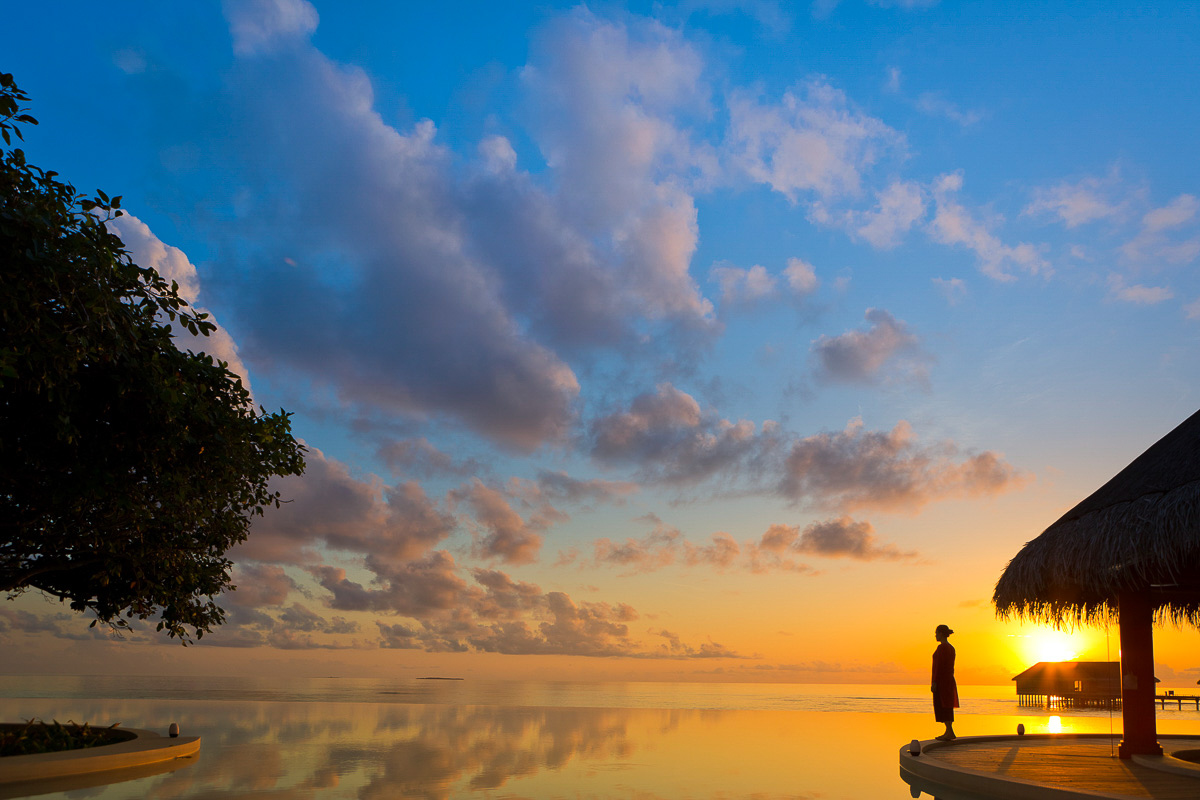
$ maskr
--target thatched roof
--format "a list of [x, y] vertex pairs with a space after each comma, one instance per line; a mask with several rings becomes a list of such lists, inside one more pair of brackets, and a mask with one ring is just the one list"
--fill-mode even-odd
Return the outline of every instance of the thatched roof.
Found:
[[1117, 593], [1124, 588], [1150, 593], [1158, 615], [1200, 626], [1200, 412], [1195, 413], [1021, 549], [1008, 566], [997, 583], [993, 599], [998, 614], [1051, 623], [1096, 623], [1115, 615]]

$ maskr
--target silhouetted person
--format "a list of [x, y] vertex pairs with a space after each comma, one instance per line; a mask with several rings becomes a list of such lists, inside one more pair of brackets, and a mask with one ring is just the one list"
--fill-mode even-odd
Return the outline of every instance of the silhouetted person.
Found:
[[959, 699], [954, 675], [955, 649], [948, 641], [948, 637], [955, 632], [944, 624], [936, 626], [935, 637], [939, 644], [933, 655], [932, 666], [931, 688], [935, 717], [936, 721], [945, 723], [945, 732], [935, 738], [939, 740], [948, 741], [956, 738], [952, 725], [954, 718], [954, 708], [959, 707]]

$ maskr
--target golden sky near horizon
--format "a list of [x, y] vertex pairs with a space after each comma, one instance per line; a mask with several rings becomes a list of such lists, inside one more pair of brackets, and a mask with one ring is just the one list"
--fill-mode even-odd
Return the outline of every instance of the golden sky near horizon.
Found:
[[[221, 327], [203, 346], [243, 375], [265, 409], [287, 409], [309, 452], [307, 473], [277, 484], [289, 503], [255, 521], [249, 540], [231, 552], [238, 592], [222, 597], [229, 623], [193, 648], [162, 641], [144, 624], [119, 641], [34, 592], [0, 606], [0, 672], [145, 672], [539, 679], [917, 683], [927, 680], [935, 625], [950, 624], [963, 683], [1002, 684], [1038, 659], [1118, 657], [1116, 630], [1063, 633], [996, 619], [989, 598], [1004, 567], [1022, 546], [1200, 407], [1200, 187], [1197, 17], [1182, 4], [1135, 10], [1047, 3], [1027, 15], [997, 3], [731, 2], [342, 3], [325, 0], [230, 0], [196, 4], [19, 4], [7, 17], [16, 31], [54, 30], [55, 48], [35, 36], [9, 36], [5, 59], [41, 124], [24, 132], [29, 160], [88, 190], [123, 196], [128, 214], [112, 224], [138, 263], [161, 270]], [[1165, 685], [1188, 688], [1200, 680], [1200, 633], [1164, 628], [1156, 634], [1156, 666]]]

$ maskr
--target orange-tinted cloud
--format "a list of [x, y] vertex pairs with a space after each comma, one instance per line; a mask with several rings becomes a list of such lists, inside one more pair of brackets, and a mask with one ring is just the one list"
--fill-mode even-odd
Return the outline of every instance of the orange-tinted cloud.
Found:
[[950, 497], [994, 495], [1024, 485], [1030, 478], [1004, 461], [1000, 455], [990, 451], [964, 457], [953, 443], [919, 444], [908, 422], [901, 421], [889, 432], [864, 431], [861, 420], [856, 419], [839, 433], [822, 433], [793, 442], [786, 457], [783, 476], [778, 486], [781, 495], [801, 505], [848, 512], [857, 509], [912, 512], [933, 501]]
[[449, 475], [462, 477], [483, 472], [484, 466], [474, 459], [458, 460], [439, 449], [423, 437], [398, 440], [384, 440], [377, 448], [377, 454], [388, 466], [394, 475], [427, 478]]
[[819, 368], [818, 375], [827, 380], [848, 383], [871, 384], [885, 377], [914, 381], [923, 385], [928, 383], [931, 357], [920, 348], [920, 340], [903, 321], [897, 319], [884, 309], [873, 308], [866, 311], [865, 318], [869, 325], [868, 329], [850, 331], [834, 337], [822, 336], [813, 343], [812, 350]]
[[509, 564], [527, 564], [537, 560], [543, 540], [539, 531], [545, 527], [546, 521], [532, 520], [528, 523], [515, 511], [501, 492], [485, 485], [477, 478], [470, 483], [452, 492], [451, 496], [458, 502], [465, 502], [471, 506], [476, 521], [482, 530], [475, 535], [472, 554], [479, 558], [496, 559]]
[[604, 464], [633, 464], [645, 481], [671, 484], [695, 483], [711, 477], [719, 472], [754, 468], [774, 443], [775, 425], [767, 422], [760, 432], [752, 422], [744, 420], [735, 423], [701, 411], [700, 406], [694, 398], [668, 383], [662, 383], [651, 393], [644, 393], [634, 398], [628, 411], [617, 412], [597, 419], [590, 426], [589, 436], [591, 455]]
[[274, 483], [286, 502], [254, 521], [249, 538], [230, 553], [235, 559], [277, 563], [304, 564], [320, 561], [314, 547], [322, 543], [329, 548], [398, 561], [415, 558], [428, 551], [453, 531], [457, 521], [453, 516], [439, 509], [418, 484], [410, 482], [388, 487], [377, 478], [361, 480], [351, 476], [345, 464], [326, 457], [318, 448], [309, 447], [305, 474], [281, 479]]
[[861, 560], [896, 560], [916, 557], [916, 552], [904, 552], [889, 544], [877, 544], [873, 527], [868, 521], [856, 521], [847, 516], [812, 523], [801, 531], [799, 527], [776, 524], [769, 527], [757, 544], [758, 551], [779, 555], [787, 553], [806, 554], [832, 558], [845, 557]]

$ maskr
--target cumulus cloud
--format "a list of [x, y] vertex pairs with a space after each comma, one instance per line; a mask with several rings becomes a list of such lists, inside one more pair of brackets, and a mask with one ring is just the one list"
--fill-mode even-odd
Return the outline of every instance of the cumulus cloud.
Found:
[[452, 532], [458, 522], [452, 515], [440, 509], [414, 481], [388, 487], [376, 477], [360, 480], [352, 476], [345, 464], [326, 457], [318, 448], [308, 447], [306, 473], [279, 479], [273, 485], [286, 501], [282, 507], [254, 520], [248, 540], [232, 550], [235, 559], [287, 564], [309, 564], [320, 559], [315, 549], [318, 545], [393, 561], [410, 559], [425, 553]]
[[345, 569], [328, 565], [310, 566], [309, 571], [332, 596], [329, 606], [342, 611], [390, 611], [416, 618], [452, 609], [472, 596], [469, 587], [459, 573], [452, 555], [439, 549], [421, 558], [401, 563], [390, 563], [367, 556], [366, 567], [375, 574], [376, 589], [349, 578]]
[[864, 431], [861, 419], [856, 417], [842, 432], [819, 434], [794, 441], [786, 458], [783, 477], [777, 488], [780, 495], [804, 506], [850, 512], [861, 508], [912, 513], [933, 500], [962, 496], [975, 497], [994, 495], [1024, 485], [1030, 478], [1004, 461], [1001, 455], [991, 451], [963, 455], [952, 442], [920, 445], [907, 422], [901, 421], [890, 431]]
[[1174, 298], [1174, 293], [1169, 287], [1156, 287], [1139, 284], [1128, 285], [1122, 276], [1113, 273], [1107, 280], [1111, 298], [1138, 305], [1154, 305]]
[[954, 122], [964, 128], [971, 127], [980, 121], [984, 116], [982, 112], [977, 110], [965, 110], [936, 93], [927, 92], [921, 94], [917, 101], [917, 108], [922, 112], [931, 116], [941, 117]]
[[932, 283], [939, 293], [944, 297], [948, 304], [955, 305], [963, 299], [967, 293], [967, 288], [965, 282], [959, 278], [944, 279], [939, 277], [932, 279]]
[[237, 564], [231, 576], [236, 589], [231, 596], [239, 605], [254, 608], [282, 606], [290, 592], [299, 588], [295, 581], [290, 577], [282, 566], [275, 564]]
[[382, 440], [377, 449], [377, 454], [388, 466], [394, 475], [405, 475], [426, 478], [442, 476], [465, 476], [477, 473], [483, 469], [483, 465], [474, 459], [457, 460], [433, 445], [425, 436], [401, 440]]
[[[404, 133], [386, 124], [375, 110], [372, 84], [362, 71], [335, 64], [307, 44], [281, 51], [245, 53], [231, 102], [246, 118], [246, 134], [230, 143], [235, 158], [255, 164], [248, 176], [288, 186], [293, 201], [285, 206], [249, 201], [257, 232], [250, 290], [235, 299], [248, 331], [244, 346], [262, 366], [332, 386], [344, 401], [393, 415], [450, 415], [505, 444], [528, 449], [565, 434], [579, 385], [570, 367], [549, 348], [522, 332], [495, 279], [495, 266], [482, 261], [474, 249], [468, 206], [431, 122], [421, 121]], [[243, 195], [254, 197], [253, 185]]]
[[716, 532], [706, 544], [698, 545], [690, 541], [676, 528], [667, 525], [651, 514], [644, 520], [655, 522], [654, 530], [640, 538], [628, 537], [620, 543], [603, 537], [594, 542], [592, 566], [617, 568], [626, 576], [657, 571], [674, 565], [710, 567], [719, 571], [738, 568], [759, 574], [776, 570], [816, 576], [819, 572], [807, 564], [797, 560], [796, 556], [816, 556], [824, 558], [847, 558], [863, 561], [915, 559], [914, 551], [902, 551], [892, 544], [878, 543], [872, 524], [845, 516], [812, 523], [804, 528], [779, 524], [771, 525], [759, 540], [752, 540], [740, 545], [726, 532]]
[[730, 119], [729, 145], [735, 165], [754, 181], [768, 185], [795, 202], [803, 195], [814, 195], [824, 202], [861, 192], [862, 174], [886, 152], [903, 149], [903, 137], [885, 124], [855, 109], [843, 93], [821, 80], [815, 79], [786, 91], [778, 104], [763, 103], [761, 99], [743, 91], [733, 91], [728, 100]]
[[[335, 591], [335, 606], [387, 608], [420, 621], [416, 624], [376, 622], [382, 648], [419, 649], [434, 652], [462, 652], [470, 650], [505, 654], [692, 658], [697, 657], [738, 657], [734, 651], [722, 648], [718, 651], [681, 644], [680, 652], [663, 652], [655, 648], [648, 649], [631, 634], [628, 624], [641, 616], [634, 608], [624, 603], [579, 602], [559, 591], [544, 592], [534, 584], [518, 581], [496, 570], [474, 570], [472, 583], [439, 581], [439, 591], [414, 603], [418, 596], [399, 586], [371, 590], [349, 580], [341, 569], [326, 567], [314, 571], [324, 586]], [[438, 552], [424, 566], [443, 574], [454, 563], [447, 554]]]
[[272, 49], [290, 42], [303, 41], [316, 30], [319, 19], [316, 9], [304, 0], [224, 0], [222, 5], [232, 33], [235, 52], [240, 55], [249, 55]]
[[107, 638], [112, 635], [107, 627], [87, 628], [88, 624], [84, 618], [60, 612], [41, 615], [22, 609], [0, 608], [0, 638], [5, 638], [16, 633], [42, 636], [46, 635], [71, 640], [81, 641]]
[[[177, 283], [180, 296], [192, 306], [196, 312], [210, 314], [210, 322], [218, 322], [207, 309], [199, 305], [200, 281], [196, 268], [179, 248], [163, 243], [142, 220], [126, 211], [122, 216], [110, 221], [107, 225], [119, 236], [134, 262], [141, 266], [153, 268], [167, 280]], [[178, 348], [200, 353], [206, 353], [227, 364], [230, 371], [240, 377], [245, 387], [250, 388], [249, 373], [239, 354], [238, 347], [226, 329], [220, 326], [208, 336], [194, 336], [180, 325], [172, 325], [172, 333]]]
[[1200, 210], [1200, 202], [1195, 195], [1183, 194], [1178, 196], [1165, 206], [1153, 209], [1143, 216], [1138, 234], [1120, 248], [1126, 258], [1138, 263], [1153, 262], [1164, 262], [1170, 264], [1183, 264], [1193, 262], [1200, 254], [1200, 236], [1180, 236], [1177, 231], [1194, 223]]
[[347, 634], [357, 632], [358, 627], [357, 623], [349, 621], [343, 617], [335, 616], [328, 620], [319, 614], [298, 603], [284, 610], [279, 616], [279, 622], [289, 630], [310, 633]]
[[589, 439], [592, 456], [603, 463], [637, 465], [644, 479], [671, 484], [681, 484], [700, 481], [719, 472], [729, 473], [742, 469], [757, 470], [759, 457], [771, 448], [776, 432], [775, 423], [764, 423], [760, 431], [754, 423], [744, 420], [735, 423], [701, 411], [695, 398], [667, 383], [663, 383], [652, 393], [645, 393], [633, 398], [628, 411], [616, 412], [594, 420], [590, 426]]
[[797, 560], [791, 547], [797, 535], [793, 526], [772, 525], [759, 541], [747, 541], [745, 548], [745, 566], [751, 573], [762, 574], [774, 571], [785, 571], [800, 575], [815, 576], [821, 573], [806, 563]]
[[594, 541], [592, 565], [600, 567], [608, 566], [621, 569], [626, 576], [655, 571], [678, 563], [688, 567], [705, 566], [721, 570], [733, 568], [742, 551], [733, 537], [722, 531], [712, 535], [706, 544], [698, 545], [685, 538], [678, 528], [668, 525], [651, 513], [638, 521], [653, 522], [654, 528], [641, 538], [627, 537], [623, 542], [615, 542], [606, 537]]
[[793, 294], [800, 297], [810, 294], [816, 290], [820, 284], [813, 265], [797, 257], [792, 257], [787, 260], [784, 274], [788, 287]]
[[912, 182], [897, 181], [876, 193], [877, 203], [871, 210], [850, 215], [852, 231], [875, 247], [881, 249], [892, 248], [899, 244], [905, 234], [925, 216], [926, 206], [920, 186]]
[[717, 169], [711, 153], [675, 122], [678, 117], [706, 113], [709, 100], [700, 55], [677, 31], [648, 20], [634, 20], [627, 24], [604, 21], [582, 8], [554, 21], [537, 41], [534, 60], [521, 74], [536, 109], [538, 143], [561, 181], [561, 202], [582, 231], [604, 231], [623, 292], [650, 317], [672, 317], [699, 327], [708, 325], [712, 306], [700, 295], [687, 270], [698, 239], [694, 201], [680, 179], [699, 178]]
[[1109, 197], [1115, 189], [1118, 178], [1115, 172], [1106, 178], [1086, 177], [1074, 183], [1063, 182], [1049, 187], [1041, 187], [1034, 190], [1032, 199], [1021, 213], [1025, 215], [1054, 217], [1070, 229], [1095, 221], [1123, 216], [1127, 210], [1128, 202], [1115, 202]]
[[[964, 453], [951, 441], [921, 445], [907, 422], [901, 421], [890, 431], [866, 431], [860, 418], [853, 419], [842, 432], [801, 437], [785, 433], [775, 422], [765, 421], [758, 432], [752, 422], [731, 423], [711, 413], [703, 413], [693, 397], [665, 383], [654, 392], [637, 396], [628, 410], [600, 417], [591, 424], [589, 443], [593, 457], [604, 464], [634, 464], [645, 482], [681, 487], [695, 485], [719, 476], [721, 491], [742, 494], [777, 494], [806, 507], [849, 512], [859, 507], [912, 512], [930, 502], [952, 497], [993, 495], [1023, 486], [1029, 478], [994, 452]], [[610, 555], [623, 551], [611, 543]]]
[[1049, 275], [1052, 271], [1050, 266], [1041, 256], [1037, 247], [1028, 243], [1008, 245], [991, 232], [986, 224], [978, 220], [956, 197], [963, 184], [962, 173], [951, 173], [934, 180], [932, 191], [936, 211], [927, 229], [933, 240], [942, 244], [965, 247], [976, 254], [982, 273], [996, 280], [1005, 281], [1015, 280], [1013, 268], [1032, 275]]
[[[528, 450], [562, 438], [572, 424], [579, 383], [565, 357], [587, 347], [652, 352], [665, 331], [691, 344], [707, 342], [721, 327], [689, 272], [698, 237], [694, 190], [726, 178], [721, 149], [696, 138], [713, 111], [702, 58], [681, 32], [646, 19], [604, 20], [583, 8], [555, 17], [534, 38], [529, 62], [519, 75], [531, 134], [546, 167], [524, 172], [509, 138], [490, 134], [479, 143], [475, 160], [458, 166], [427, 119], [402, 130], [389, 125], [377, 114], [371, 81], [360, 69], [332, 62], [305, 40], [317, 19], [283, 12], [307, 7], [267, 3], [228, 11], [241, 58], [229, 100], [246, 132], [229, 140], [231, 161], [252, 164], [238, 189], [239, 226], [255, 220], [255, 249], [228, 248], [236, 261], [222, 267], [252, 275], [251, 291], [232, 299], [242, 323], [246, 356], [276, 376], [333, 390], [333, 399], [385, 417], [448, 418], [507, 445]], [[783, 186], [812, 185], [822, 192], [848, 189], [858, 168], [872, 161], [876, 142], [896, 137], [852, 108], [838, 92], [816, 84], [790, 94], [779, 115], [778, 142], [760, 128], [750, 137]], [[830, 156], [800, 168], [811, 136], [826, 144]], [[743, 281], [742, 295], [765, 291], [757, 272]], [[268, 202], [284, 190], [289, 203]]]
[[868, 521], [856, 521], [847, 515], [813, 523], [800, 530], [799, 526], [771, 525], [758, 544], [759, 550], [777, 554], [789, 552], [832, 558], [844, 557], [859, 560], [896, 560], [916, 557], [916, 552], [902, 552], [892, 544], [877, 544], [873, 526]]
[[904, 322], [895, 318], [884, 309], [868, 309], [864, 315], [869, 327], [864, 330], [849, 331], [834, 337], [822, 336], [814, 341], [811, 349], [819, 366], [819, 375], [826, 380], [854, 383], [873, 383], [885, 374], [926, 384], [928, 380], [929, 363], [933, 359], [921, 349], [919, 339]]
[[740, 554], [740, 547], [732, 536], [724, 532], [719, 532], [712, 535], [708, 544], [702, 545], [695, 545], [689, 542], [684, 542], [684, 561], [688, 566], [702, 565], [711, 566], [721, 570], [732, 566]]
[[661, 629], [653, 633], [666, 641], [662, 646], [662, 652], [670, 657], [677, 658], [702, 659], [707, 658], [742, 658], [736, 652], [718, 643], [710, 641], [702, 643], [696, 648], [683, 642], [678, 634], [665, 629]]
[[624, 481], [612, 481], [600, 479], [576, 479], [561, 471], [539, 470], [537, 475], [536, 484], [541, 495], [554, 500], [573, 503], [597, 502], [612, 503], [622, 502], [624, 498], [638, 492], [640, 487], [636, 483]]
[[710, 279], [718, 284], [721, 290], [721, 309], [746, 309], [765, 301], [775, 299], [784, 294], [796, 299], [803, 299], [816, 291], [820, 284], [814, 268], [811, 264], [797, 257], [787, 258], [786, 266], [779, 276], [774, 275], [761, 265], [754, 265], [747, 269], [725, 264], [714, 266], [710, 272]]
[[720, 266], [712, 268], [711, 277], [721, 286], [721, 306], [748, 306], [765, 299], [775, 296], [777, 289], [777, 282], [774, 276], [770, 275], [762, 265], [754, 265], [747, 270], [732, 266]]
[[380, 637], [379, 644], [383, 649], [421, 649], [425, 646], [420, 633], [417, 629], [399, 623], [389, 624], [377, 620], [376, 624], [379, 630]]
[[624, 570], [626, 575], [654, 571], [675, 563], [679, 555], [683, 539], [681, 532], [676, 528], [668, 526], [655, 518], [655, 528], [648, 534], [638, 539], [629, 536], [622, 542], [615, 542], [606, 537], [596, 540], [593, 545], [593, 563], [598, 566], [613, 566]]
[[537, 560], [543, 540], [539, 531], [544, 527], [536, 522], [528, 523], [511, 506], [501, 491], [484, 485], [478, 478], [450, 494], [456, 501], [468, 503], [473, 511], [475, 520], [480, 529], [475, 536], [472, 552], [475, 556], [487, 559], [494, 558], [508, 564], [527, 564]]
[[576, 603], [563, 592], [548, 592], [543, 599], [547, 618], [532, 627], [523, 620], [508, 621], [482, 627], [468, 638], [471, 645], [480, 651], [519, 655], [570, 655], [600, 657], [637, 655], [639, 647], [629, 636], [627, 607], [613, 607], [605, 603]]

